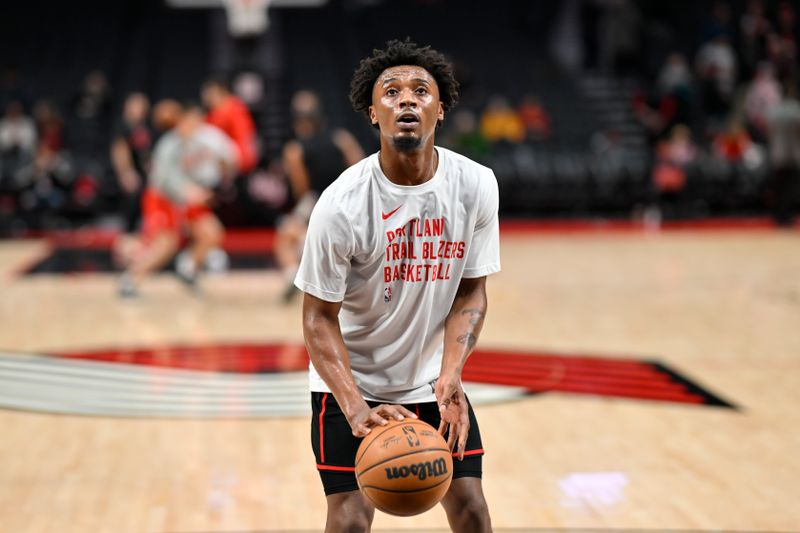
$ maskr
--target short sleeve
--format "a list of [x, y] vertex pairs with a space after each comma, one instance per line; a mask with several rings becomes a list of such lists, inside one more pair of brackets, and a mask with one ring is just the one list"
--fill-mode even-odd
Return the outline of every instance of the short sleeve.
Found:
[[338, 206], [334, 205], [329, 196], [323, 195], [315, 206], [310, 219], [300, 265], [294, 283], [302, 291], [329, 302], [343, 301], [346, 290], [346, 284], [354, 248], [354, 236], [350, 222]]
[[499, 272], [501, 268], [499, 252], [499, 223], [498, 219], [499, 199], [498, 184], [493, 172], [489, 171], [488, 175], [482, 176], [479, 188], [479, 206], [472, 240], [469, 246], [463, 278], [476, 278]]

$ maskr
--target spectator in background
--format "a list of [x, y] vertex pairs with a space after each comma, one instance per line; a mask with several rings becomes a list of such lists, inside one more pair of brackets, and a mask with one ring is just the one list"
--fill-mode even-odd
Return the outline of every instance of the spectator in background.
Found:
[[719, 33], [710, 41], [704, 44], [699, 50], [696, 57], [696, 69], [702, 86], [703, 98], [706, 110], [709, 114], [711, 119], [718, 121], [728, 113], [731, 105], [735, 87], [737, 68], [737, 61], [728, 36], [723, 33]]
[[526, 95], [518, 108], [518, 114], [525, 128], [528, 140], [539, 141], [546, 140], [550, 135], [550, 127], [551, 123], [550, 118], [543, 106], [537, 97], [533, 95]]
[[140, 240], [122, 239], [116, 251], [126, 267], [120, 279], [119, 294], [123, 297], [134, 297], [138, 295], [138, 287], [144, 278], [169, 262], [178, 250], [184, 230], [192, 242], [189, 258], [177, 272], [183, 282], [195, 290], [199, 270], [204, 265], [208, 251], [221, 243], [225, 230], [208, 206], [212, 194], [210, 190], [221, 181], [234, 175], [238, 168], [237, 149], [231, 140], [219, 129], [204, 123], [204, 111], [192, 102], [183, 106], [175, 128], [163, 136], [156, 145], [153, 156], [153, 166], [143, 198], [142, 209], [144, 215]]
[[667, 58], [659, 71], [656, 84], [657, 90], [659, 96], [666, 96], [681, 91], [691, 91], [693, 83], [693, 78], [691, 70], [684, 55], [673, 51]]
[[745, 11], [740, 18], [739, 28], [740, 32], [739, 47], [743, 79], [750, 79], [756, 75], [756, 70], [761, 61], [766, 57], [767, 47], [767, 38], [771, 30], [771, 24], [766, 16], [764, 0], [748, 0]]
[[672, 53], [667, 58], [659, 72], [656, 88], [658, 100], [658, 117], [656, 134], [671, 130], [675, 125], [692, 123], [694, 118], [694, 78], [685, 56], [679, 53]]
[[484, 161], [489, 154], [490, 150], [490, 146], [488, 142], [481, 133], [478, 126], [478, 120], [474, 112], [466, 109], [462, 109], [454, 113], [450, 120], [450, 124], [451, 128], [448, 133], [445, 143], [455, 151], [478, 161]]
[[110, 152], [111, 160], [122, 195], [122, 208], [126, 233], [131, 233], [136, 229], [141, 213], [141, 202], [145, 179], [149, 171], [150, 153], [153, 141], [151, 131], [147, 121], [149, 110], [149, 99], [142, 93], [136, 92], [128, 95], [124, 102], [122, 119], [116, 126], [113, 134]]
[[79, 92], [73, 97], [70, 109], [72, 115], [68, 124], [69, 145], [79, 155], [97, 159], [106, 149], [108, 127], [111, 116], [111, 91], [105, 76], [101, 71], [97, 70], [89, 73], [86, 77]]
[[752, 152], [755, 148], [751, 138], [739, 119], [734, 118], [730, 120], [728, 128], [714, 139], [713, 146], [713, 151], [716, 156], [731, 163], [737, 164], [743, 162], [746, 158], [751, 156]]
[[768, 121], [769, 153], [773, 172], [770, 189], [772, 211], [775, 222], [781, 226], [791, 226], [800, 196], [800, 102], [798, 101], [797, 88], [794, 83], [786, 83], [784, 99], [773, 107], [768, 115]]
[[256, 131], [255, 125], [249, 110], [239, 98], [232, 94], [227, 82], [219, 78], [212, 78], [203, 83], [201, 91], [202, 100], [208, 111], [206, 119], [208, 123], [215, 126], [227, 134], [233, 141], [237, 148], [239, 165], [238, 172], [241, 175], [249, 174], [256, 166], [258, 162], [258, 155]]
[[509, 104], [508, 100], [504, 97], [495, 95], [490, 100], [488, 105], [481, 118], [480, 127], [481, 133], [485, 139], [492, 143], [503, 141], [514, 143], [518, 143], [523, 141], [525, 137], [525, 127], [520, 117], [516, 112]]
[[661, 220], [663, 214], [672, 215], [677, 208], [687, 184], [689, 169], [697, 161], [698, 150], [691, 138], [691, 131], [687, 126], [680, 124], [672, 128], [670, 138], [658, 144], [655, 155], [656, 159], [653, 169], [653, 184], [655, 196], [655, 205], [648, 209], [649, 213], [645, 216], [657, 223]]
[[768, 36], [768, 57], [775, 67], [777, 77], [783, 84], [794, 80], [796, 75], [797, 49], [798, 45], [797, 38], [796, 16], [793, 4], [785, 1], [778, 4], [776, 30]]
[[52, 225], [51, 222], [61, 214], [74, 198], [75, 175], [70, 161], [62, 152], [53, 150], [49, 145], [42, 143], [39, 148], [33, 160], [20, 168], [15, 177], [16, 185], [18, 189], [20, 211], [28, 226], [37, 227], [41, 224], [46, 227]]
[[288, 175], [295, 202], [294, 210], [279, 223], [275, 250], [276, 258], [286, 278], [285, 302], [289, 302], [298, 291], [294, 284], [294, 279], [297, 273], [309, 219], [319, 196], [342, 172], [364, 158], [363, 150], [353, 136], [344, 129], [329, 130], [317, 95], [310, 91], [300, 91], [292, 97], [291, 109], [295, 139], [286, 144], [283, 151], [283, 163]]
[[4, 159], [9, 158], [21, 159], [32, 157], [37, 147], [37, 132], [33, 120], [24, 114], [22, 103], [18, 101], [13, 101], [8, 104], [3, 117], [0, 121], [0, 154]]
[[745, 95], [744, 110], [749, 128], [757, 140], [765, 141], [767, 132], [767, 117], [772, 108], [781, 101], [781, 91], [779, 81], [775, 78], [773, 66], [768, 63], [761, 63], [753, 80], [750, 84]]
[[34, 106], [33, 112], [39, 139], [39, 143], [40, 147], [45, 147], [55, 153], [60, 152], [64, 147], [63, 131], [64, 127], [62, 118], [56, 106], [50, 100], [39, 100]]

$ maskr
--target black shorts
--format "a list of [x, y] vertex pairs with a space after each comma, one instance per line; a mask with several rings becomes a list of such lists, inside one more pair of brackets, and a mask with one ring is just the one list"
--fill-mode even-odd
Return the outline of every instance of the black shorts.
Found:
[[[326, 495], [358, 490], [354, 466], [356, 453], [362, 439], [352, 435], [352, 430], [332, 393], [311, 392], [312, 410], [311, 438], [317, 466]], [[468, 410], [470, 425], [463, 462], [455, 459], [453, 463], [453, 479], [463, 477], [481, 477], [483, 449], [478, 424], [471, 405], [468, 400]], [[403, 404], [407, 409], [417, 414], [420, 419], [438, 429], [440, 421], [439, 409], [436, 402], [415, 404]], [[372, 407], [379, 405], [379, 402], [366, 402]]]

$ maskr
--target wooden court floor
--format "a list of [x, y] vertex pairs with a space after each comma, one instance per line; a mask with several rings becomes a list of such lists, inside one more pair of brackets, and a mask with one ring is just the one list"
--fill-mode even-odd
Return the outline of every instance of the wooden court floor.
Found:
[[[477, 407], [485, 448], [484, 485], [495, 528], [545, 531], [571, 528], [736, 531], [800, 531], [800, 232], [746, 231], [502, 236], [503, 272], [489, 279], [489, 312], [480, 347], [660, 360], [740, 407], [736, 409], [551, 392]], [[217, 419], [79, 416], [0, 409], [0, 531], [4, 533], [172, 532], [176, 533], [321, 530], [325, 516], [324, 499], [310, 450], [308, 421], [305, 417]], [[190, 297], [170, 275], [160, 275], [147, 284], [138, 302], [119, 302], [110, 274], [18, 276], [17, 271], [45, 251], [43, 242], [0, 242], [0, 352], [36, 354], [115, 347], [224, 342], [298, 342], [301, 338], [298, 304], [286, 307], [278, 303], [283, 281], [276, 272], [243, 272], [207, 280], [204, 298]], [[375, 530], [426, 531], [447, 528], [445, 516], [439, 508], [415, 518], [376, 517]]]

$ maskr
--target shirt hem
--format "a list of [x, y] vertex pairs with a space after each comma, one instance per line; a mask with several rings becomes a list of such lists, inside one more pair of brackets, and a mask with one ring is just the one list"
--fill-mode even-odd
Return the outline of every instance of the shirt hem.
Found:
[[337, 293], [325, 290], [315, 286], [303, 280], [295, 279], [294, 284], [300, 290], [325, 301], [334, 303], [343, 301], [344, 297], [344, 293]]

